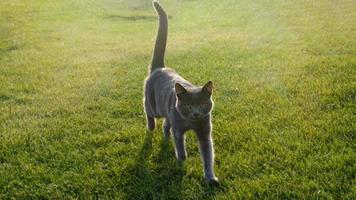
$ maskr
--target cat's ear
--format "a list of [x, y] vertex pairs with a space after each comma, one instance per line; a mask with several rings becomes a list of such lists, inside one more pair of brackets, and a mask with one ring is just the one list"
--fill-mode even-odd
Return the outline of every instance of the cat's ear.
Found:
[[181, 84], [177, 83], [175, 83], [175, 88], [176, 94], [178, 98], [182, 96], [181, 95], [185, 94], [186, 92], [187, 94], [187, 91]]
[[202, 91], [202, 92], [208, 95], [209, 96], [211, 96], [213, 91], [213, 85], [212, 81], [209, 81], [203, 86]]

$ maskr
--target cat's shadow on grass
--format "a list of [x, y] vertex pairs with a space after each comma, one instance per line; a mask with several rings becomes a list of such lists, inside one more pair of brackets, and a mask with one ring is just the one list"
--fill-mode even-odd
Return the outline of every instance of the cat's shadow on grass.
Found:
[[[129, 180], [123, 189], [125, 193], [125, 199], [184, 199], [183, 192], [184, 187], [182, 183], [185, 172], [184, 163], [176, 160], [174, 156], [174, 151], [172, 141], [162, 139], [158, 155], [151, 155], [153, 151], [152, 146], [153, 135], [158, 133], [152, 133], [147, 131], [144, 142], [136, 158], [133, 166], [129, 168]], [[203, 194], [199, 195], [197, 190], [197, 198], [212, 199], [216, 191], [203, 183]], [[149, 162], [149, 159], [154, 159], [153, 164]]]

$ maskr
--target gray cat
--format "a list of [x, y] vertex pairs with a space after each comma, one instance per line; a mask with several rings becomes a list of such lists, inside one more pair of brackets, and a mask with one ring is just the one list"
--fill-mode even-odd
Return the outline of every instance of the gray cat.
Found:
[[185, 140], [184, 133], [189, 130], [194, 130], [199, 141], [204, 168], [205, 177], [208, 183], [215, 185], [219, 184], [218, 180], [214, 173], [213, 167], [214, 163], [214, 153], [211, 130], [212, 132], [211, 113], [213, 106], [213, 102], [211, 98], [213, 86], [211, 80], [202, 87], [195, 86], [180, 76], [173, 70], [165, 67], [164, 62], [164, 57], [166, 45], [168, 28], [168, 21], [166, 13], [157, 1], [153, 1], [153, 5], [159, 17], [159, 26], [153, 54], [152, 62], [150, 66], [149, 74], [145, 81], [144, 92], [144, 104], [147, 120], [147, 127], [151, 132], [155, 127], [155, 118], [164, 118], [163, 131], [165, 138], [169, 138], [172, 130], [175, 146], [175, 150], [177, 159], [182, 161], [186, 159]]

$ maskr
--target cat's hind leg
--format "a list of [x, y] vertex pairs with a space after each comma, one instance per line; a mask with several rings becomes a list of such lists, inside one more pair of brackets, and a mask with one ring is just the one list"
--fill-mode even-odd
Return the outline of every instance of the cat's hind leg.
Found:
[[164, 119], [163, 128], [162, 128], [165, 139], [167, 139], [171, 136], [170, 135], [171, 131], [170, 133], [171, 126], [168, 120], [166, 119]]
[[[144, 103], [144, 109], [146, 116], [147, 128], [149, 131], [153, 131], [155, 127], [155, 121], [154, 117], [150, 117], [155, 115], [154, 114], [152, 111], [152, 103], [149, 102], [150, 96], [147, 96], [147, 94], [145, 94]], [[153, 100], [152, 102], [154, 102]]]
[[153, 131], [155, 127], [155, 121], [154, 117], [150, 117], [147, 113], [146, 115], [147, 125], [148, 130]]

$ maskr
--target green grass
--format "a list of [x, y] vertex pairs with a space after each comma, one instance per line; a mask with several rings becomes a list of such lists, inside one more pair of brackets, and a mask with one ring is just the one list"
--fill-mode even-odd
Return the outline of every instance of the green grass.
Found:
[[273, 199], [356, 199], [356, 4], [352, 1], [291, 1], [277, 0], [269, 1], [225, 0], [187, 1], [161, 0], [170, 16], [169, 38], [166, 63], [194, 84], [202, 84], [209, 80], [215, 83], [213, 121], [216, 158], [216, 172], [222, 183], [220, 188], [210, 188], [205, 184], [196, 139], [193, 133], [188, 132], [187, 143], [188, 158], [183, 166], [175, 161], [173, 145], [164, 143], [160, 127], [151, 134], [146, 132], [142, 101], [142, 87], [151, 55], [157, 26], [156, 16], [149, 0], [74, 0], [1, 0], [0, 8], [0, 199], [77, 198], [126, 199], [216, 199], [262, 198]]

